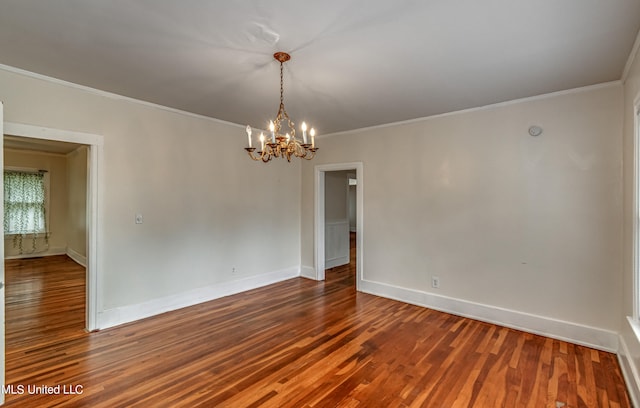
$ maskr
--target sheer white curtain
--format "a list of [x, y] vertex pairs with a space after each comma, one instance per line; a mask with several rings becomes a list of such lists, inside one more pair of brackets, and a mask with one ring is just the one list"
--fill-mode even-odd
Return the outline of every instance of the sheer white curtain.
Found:
[[46, 222], [46, 196], [44, 176], [44, 172], [26, 172], [9, 170], [4, 172], [4, 204], [5, 208], [4, 229], [5, 235], [13, 235], [14, 248], [20, 248], [20, 253], [24, 253], [23, 242], [24, 238], [31, 238], [31, 252], [35, 252], [38, 248], [38, 238], [42, 236], [44, 245], [48, 247], [48, 234]]

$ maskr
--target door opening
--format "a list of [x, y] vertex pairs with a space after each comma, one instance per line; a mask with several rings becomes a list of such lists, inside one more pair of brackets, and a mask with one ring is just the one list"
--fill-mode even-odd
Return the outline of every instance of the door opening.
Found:
[[[86, 330], [86, 274], [88, 241], [86, 231], [87, 199], [88, 145], [4, 135], [3, 142], [4, 170], [12, 170], [20, 174], [38, 173], [44, 175], [44, 208], [43, 217], [44, 233], [6, 236], [4, 241], [6, 329], [5, 338], [8, 342], [12, 333], [26, 334], [30, 338], [43, 338], [54, 335], [53, 324], [43, 318], [42, 310], [56, 311], [61, 302], [47, 303], [48, 299], [57, 294], [64, 304], [57, 313], [67, 316], [58, 327], [71, 330]], [[14, 220], [24, 219], [24, 210], [31, 208], [18, 205], [14, 210]], [[24, 192], [18, 183], [15, 195], [18, 199]]]
[[[363, 189], [364, 184], [363, 179], [363, 166], [361, 162], [355, 163], [347, 163], [339, 164], [319, 165], [315, 167], [315, 220], [314, 224], [315, 232], [315, 268], [317, 280], [325, 280], [325, 267], [331, 266], [326, 257], [328, 250], [332, 252], [333, 248], [327, 248], [325, 238], [327, 233], [331, 233], [327, 226], [326, 205], [325, 198], [327, 193], [325, 184], [327, 173], [341, 171], [348, 171], [344, 174], [351, 174], [355, 180], [357, 180], [355, 188], [355, 244], [356, 274], [355, 278], [356, 290], [360, 290], [360, 284], [362, 280], [363, 262]], [[346, 228], [349, 237], [350, 225], [347, 218], [346, 225], [339, 228]], [[347, 237], [347, 245], [350, 240]]]
[[[11, 123], [4, 123], [4, 134], [21, 140], [28, 141], [32, 144], [39, 139], [42, 144], [61, 142], [86, 146], [86, 235], [85, 239], [86, 251], [86, 266], [85, 327], [88, 332], [98, 329], [97, 314], [99, 301], [98, 282], [99, 273], [98, 266], [99, 255], [98, 250], [98, 231], [101, 227], [100, 222], [98, 202], [99, 182], [99, 169], [101, 164], [103, 137], [98, 135]], [[4, 151], [4, 136], [0, 145]], [[4, 187], [3, 179], [0, 179], [0, 184]], [[4, 218], [4, 213], [0, 216]]]
[[[325, 172], [325, 280], [349, 286], [355, 286], [355, 271], [357, 267], [355, 253], [356, 225], [355, 215], [356, 195], [355, 188], [357, 184], [355, 172], [347, 170]], [[352, 245], [354, 251], [351, 255]], [[349, 186], [351, 181], [354, 186]], [[354, 210], [351, 215], [350, 209]], [[353, 232], [350, 230], [353, 225]]]

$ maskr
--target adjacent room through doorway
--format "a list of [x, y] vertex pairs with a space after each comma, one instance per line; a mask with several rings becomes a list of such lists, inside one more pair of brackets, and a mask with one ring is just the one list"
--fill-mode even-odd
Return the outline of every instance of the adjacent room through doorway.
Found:
[[[89, 146], [83, 144], [4, 135], [3, 144], [5, 192], [8, 188], [13, 192], [9, 197], [5, 194], [5, 237], [4, 244], [5, 300], [6, 379], [10, 382], [20, 381], [20, 362], [35, 351], [63, 338], [83, 335], [88, 325], [86, 320], [87, 298], [87, 281], [86, 272], [88, 245], [87, 225], [88, 193], [88, 166]], [[27, 198], [37, 196], [37, 202]]]
[[319, 165], [315, 167], [315, 267], [317, 280], [333, 279], [337, 278], [326, 274], [341, 272], [340, 276], [347, 275], [354, 285], [356, 290], [360, 290], [360, 283], [362, 279], [363, 239], [362, 233], [363, 225], [363, 166], [361, 162]]
[[325, 281], [338, 282], [355, 287], [355, 280], [357, 267], [356, 262], [357, 204], [357, 196], [356, 192], [357, 180], [355, 171], [351, 170], [325, 172]]

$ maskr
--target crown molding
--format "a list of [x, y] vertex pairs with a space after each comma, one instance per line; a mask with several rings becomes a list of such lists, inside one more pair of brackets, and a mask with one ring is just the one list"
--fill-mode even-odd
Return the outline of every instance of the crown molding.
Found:
[[240, 128], [243, 128], [247, 125], [242, 125], [207, 116], [178, 109], [121, 95], [83, 85], [36, 73], [22, 69], [6, 65], [0, 63], [0, 70], [20, 75], [54, 84], [68, 87], [90, 93], [90, 94], [114, 100], [120, 100], [148, 107], [154, 108], [173, 113], [214, 122]]
[[640, 30], [639, 30], [634, 43], [631, 51], [628, 57], [622, 74], [621, 81], [625, 82], [628, 77], [629, 73], [634, 61], [638, 55], [640, 47]]
[[493, 109], [508, 106], [529, 102], [553, 98], [565, 95], [569, 95], [622, 85], [622, 80], [618, 80], [608, 82], [560, 91], [528, 97], [511, 100], [487, 105], [449, 112], [418, 118], [355, 129], [316, 136], [317, 139], [335, 136], [341, 136], [360, 133], [390, 127], [418, 123], [440, 118]]

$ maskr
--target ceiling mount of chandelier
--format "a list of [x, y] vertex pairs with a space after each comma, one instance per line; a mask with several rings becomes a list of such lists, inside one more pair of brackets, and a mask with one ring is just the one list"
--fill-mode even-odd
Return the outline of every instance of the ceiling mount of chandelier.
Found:
[[[262, 131], [259, 136], [260, 146], [260, 150], [256, 152], [257, 148], [252, 146], [252, 128], [247, 124], [246, 131], [248, 137], [249, 147], [245, 148], [251, 158], [256, 161], [268, 162], [275, 157], [285, 158], [290, 162], [292, 157], [297, 157], [302, 159], [311, 160], [315, 155], [318, 148], [315, 147], [315, 131], [312, 127], [309, 131], [310, 138], [307, 137], [307, 125], [303, 121], [300, 128], [302, 131], [302, 140], [297, 138], [294, 124], [289, 117], [284, 106], [283, 91], [283, 66], [284, 62], [289, 61], [291, 56], [284, 52], [276, 52], [273, 56], [280, 64], [280, 104], [275, 120], [269, 122], [269, 133], [266, 137]], [[288, 131], [283, 130], [283, 126], [288, 127]]]

